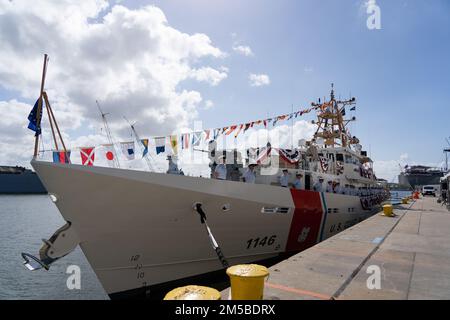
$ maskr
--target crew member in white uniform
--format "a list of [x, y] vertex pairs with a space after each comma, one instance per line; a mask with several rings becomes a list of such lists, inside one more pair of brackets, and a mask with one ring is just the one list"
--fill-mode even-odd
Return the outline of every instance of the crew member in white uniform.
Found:
[[296, 178], [293, 184], [293, 187], [298, 190], [300, 190], [302, 187], [301, 178], [302, 180], [303, 175], [300, 173], [296, 173]]
[[226, 180], [227, 174], [227, 170], [225, 164], [225, 156], [224, 158], [223, 156], [219, 158], [220, 163], [216, 166], [214, 174], [215, 178], [219, 180]]
[[328, 193], [332, 193], [334, 192], [333, 187], [333, 181], [329, 180], [331, 181], [328, 181], [326, 189], [327, 194]]
[[167, 173], [170, 174], [179, 174], [179, 170], [177, 165], [173, 160], [172, 156], [169, 155], [167, 158], [168, 162], [169, 160]]
[[336, 194], [344, 194], [343, 189], [341, 186], [339, 181], [336, 181], [334, 190]]
[[256, 179], [255, 170], [254, 172], [256, 165], [257, 164], [251, 163], [248, 167], [246, 171], [243, 176], [243, 181], [246, 183], [255, 183], [255, 177]]
[[283, 174], [280, 176], [279, 181], [280, 179], [280, 185], [283, 187], [288, 187], [289, 181], [289, 174], [287, 169], [283, 169]]
[[321, 177], [319, 177], [319, 181], [315, 183], [313, 187], [314, 191], [321, 192], [323, 191], [323, 183], [324, 179]]

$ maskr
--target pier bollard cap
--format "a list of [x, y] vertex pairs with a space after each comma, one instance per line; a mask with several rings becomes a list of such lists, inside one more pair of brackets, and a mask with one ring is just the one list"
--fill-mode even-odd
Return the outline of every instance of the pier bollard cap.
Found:
[[220, 292], [215, 289], [207, 287], [201, 286], [191, 285], [187, 285], [189, 286], [180, 287], [172, 290], [165, 295], [164, 300], [220, 300], [221, 298]]
[[226, 270], [227, 275], [231, 276], [248, 277], [264, 277], [268, 276], [269, 272], [267, 268], [263, 266], [255, 264], [241, 264], [243, 265], [238, 265], [230, 267]]

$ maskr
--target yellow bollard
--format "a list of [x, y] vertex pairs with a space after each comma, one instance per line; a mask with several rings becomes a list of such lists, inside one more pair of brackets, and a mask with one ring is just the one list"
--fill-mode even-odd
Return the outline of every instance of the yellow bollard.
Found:
[[408, 198], [403, 198], [402, 200], [402, 204], [408, 204]]
[[254, 264], [250, 264], [246, 265], [239, 265], [233, 266], [228, 268], [226, 272], [230, 278], [231, 286], [231, 300], [263, 300], [264, 282], [267, 277], [270, 273], [266, 267]]
[[383, 205], [383, 212], [385, 216], [391, 217], [393, 214], [393, 206], [390, 204], [386, 204], [388, 205]]
[[203, 286], [189, 285], [190, 286], [180, 287], [172, 290], [165, 295], [164, 300], [220, 300], [221, 296], [220, 292], [215, 289]]

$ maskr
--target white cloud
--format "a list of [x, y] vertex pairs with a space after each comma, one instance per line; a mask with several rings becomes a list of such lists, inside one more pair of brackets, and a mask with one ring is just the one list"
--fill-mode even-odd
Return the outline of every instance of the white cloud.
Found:
[[[99, 100], [105, 112], [109, 112], [110, 125], [118, 139], [129, 133], [122, 116], [126, 116], [131, 121], [139, 120], [136, 126], [143, 136], [165, 134], [186, 126], [195, 118], [203, 100], [200, 92], [193, 90], [183, 90], [179, 83], [187, 79], [206, 82], [213, 86], [217, 85], [227, 77], [228, 68], [222, 67], [217, 70], [209, 66], [202, 66], [202, 58], [208, 58], [209, 64], [216, 59], [221, 59], [227, 55], [214, 45], [206, 34], [187, 34], [170, 26], [163, 12], [155, 6], [147, 6], [133, 10], [120, 5], [111, 6], [104, 0], [83, 1], [73, 0], [50, 1], [38, 0], [31, 5], [27, 0], [0, 0], [0, 87], [19, 93], [21, 99], [36, 99], [39, 91], [43, 52], [49, 53], [50, 58], [47, 75], [46, 88], [58, 121], [66, 136], [71, 129], [73, 141], [80, 135], [88, 135], [86, 128], [98, 127], [100, 117], [94, 100]], [[16, 101], [3, 101], [2, 110], [7, 109], [20, 118], [7, 118], [16, 125], [26, 125], [26, 113], [17, 111], [16, 105], [23, 105]], [[29, 136], [31, 132], [19, 131], [20, 134]], [[2, 131], [1, 141], [5, 141], [5, 135]], [[8, 144], [8, 149], [17, 148]]]
[[208, 67], [202, 67], [202, 68], [194, 70], [191, 73], [191, 77], [197, 80], [197, 81], [201, 81], [206, 82], [213, 86], [217, 86], [221, 81], [227, 78], [227, 73], [228, 71], [225, 67], [225, 71], [222, 72], [212, 68]]
[[250, 86], [255, 87], [263, 86], [271, 84], [270, 83], [270, 79], [268, 75], [264, 74], [250, 74], [249, 76], [249, 80]]
[[232, 47], [232, 48], [236, 53], [241, 54], [245, 56], [254, 56], [254, 55], [250, 47], [248, 46], [240, 45], [236, 45]]
[[213, 101], [209, 100], [206, 100], [205, 103], [204, 109], [207, 110], [208, 110], [214, 107], [214, 105]]
[[404, 153], [400, 155], [400, 161], [404, 162], [408, 160], [409, 156], [408, 153]]

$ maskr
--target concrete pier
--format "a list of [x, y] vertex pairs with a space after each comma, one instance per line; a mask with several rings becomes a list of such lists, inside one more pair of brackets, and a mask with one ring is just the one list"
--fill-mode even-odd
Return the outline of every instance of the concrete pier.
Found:
[[[422, 198], [411, 204], [399, 206], [394, 209], [395, 217], [386, 217], [378, 214], [309, 249], [302, 252], [270, 268], [270, 276], [265, 285], [264, 298], [269, 299], [393, 299], [450, 299], [450, 211], [436, 203], [436, 198]], [[380, 272], [380, 289], [368, 288], [367, 282], [377, 268]], [[228, 293], [223, 291], [223, 297], [228, 299]], [[372, 286], [377, 282], [369, 281]]]

